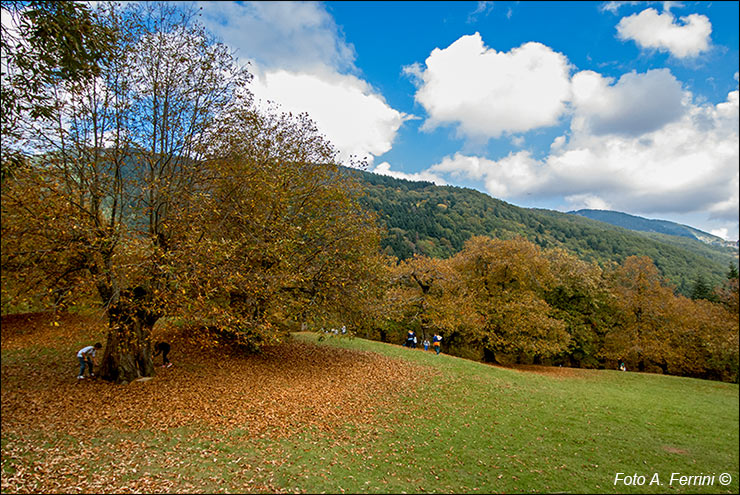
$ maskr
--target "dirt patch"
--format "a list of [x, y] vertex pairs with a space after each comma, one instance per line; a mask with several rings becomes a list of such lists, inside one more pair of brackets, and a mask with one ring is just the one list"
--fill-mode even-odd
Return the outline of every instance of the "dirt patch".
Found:
[[688, 451], [679, 448], [668, 446], [662, 446], [662, 449], [667, 452], [673, 454], [679, 454], [683, 455], [688, 454]]
[[495, 366], [522, 372], [534, 373], [553, 377], [566, 379], [573, 378], [580, 378], [593, 377], [592, 370], [588, 370], [579, 368], [573, 368], [556, 366], [530, 365], [517, 364], [508, 366], [496, 365]]

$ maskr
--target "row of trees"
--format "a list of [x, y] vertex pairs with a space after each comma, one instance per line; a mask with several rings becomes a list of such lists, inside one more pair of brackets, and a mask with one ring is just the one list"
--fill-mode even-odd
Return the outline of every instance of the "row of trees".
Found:
[[392, 267], [381, 321], [376, 330], [367, 334], [371, 338], [400, 342], [411, 327], [421, 334], [443, 333], [449, 353], [501, 363], [515, 362], [563, 364], [582, 367], [615, 367], [619, 359], [632, 369], [736, 381], [738, 370], [738, 280], [736, 271], [730, 273], [724, 287], [716, 293], [717, 302], [695, 300], [674, 294], [649, 258], [633, 256], [606, 269], [583, 261], [561, 249], [545, 250], [522, 238], [507, 240], [473, 237], [456, 256], [445, 260], [417, 256]]
[[[251, 76], [228, 49], [196, 22], [196, 13], [170, 3], [101, 4], [93, 12], [80, 3], [33, 2], [8, 4], [16, 20], [15, 44], [3, 44], [3, 91], [14, 91], [13, 106], [3, 107], [3, 134], [8, 124], [13, 140], [3, 140], [2, 224], [3, 307], [20, 305], [24, 300], [61, 306], [92, 293], [108, 314], [109, 328], [101, 376], [118, 383], [153, 374], [150, 334], [158, 318], [175, 315], [255, 348], [281, 339], [291, 327], [286, 322], [325, 324], [358, 318], [345, 302], [370, 293], [379, 238], [373, 217], [359, 208], [352, 180], [337, 170], [335, 151], [307, 117], [256, 110], [248, 86]], [[28, 54], [54, 52], [47, 45], [35, 46], [33, 39], [47, 39], [66, 54], [35, 65], [27, 64]], [[61, 36], [38, 31], [45, 24], [59, 27]], [[92, 60], [93, 66], [76, 67], [76, 60]], [[29, 80], [35, 82], [31, 93], [20, 90]], [[80, 22], [96, 29], [79, 30]]]

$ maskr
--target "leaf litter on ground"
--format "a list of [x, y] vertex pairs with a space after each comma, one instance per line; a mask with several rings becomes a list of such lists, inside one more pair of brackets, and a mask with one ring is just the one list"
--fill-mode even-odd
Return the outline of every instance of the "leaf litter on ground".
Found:
[[[157, 368], [154, 380], [117, 386], [101, 380], [76, 380], [76, 353], [81, 334], [103, 342], [104, 324], [101, 319], [72, 315], [33, 314], [2, 317], [2, 348], [25, 355], [2, 365], [3, 492], [200, 492], [199, 482], [208, 463], [228, 463], [231, 490], [275, 492], [283, 489], [272, 485], [270, 473], [290, 457], [278, 445], [263, 458], [237, 462], [224, 442], [230, 432], [238, 432], [238, 437], [261, 441], [270, 450], [269, 442], [313, 431], [329, 436], [350, 424], [367, 432], [385, 427], [388, 412], [398, 408], [403, 395], [413, 393], [416, 383], [436, 373], [430, 368], [369, 352], [298, 342], [291, 340], [250, 355], [226, 348], [201, 348], [184, 329], [164, 326], [155, 337], [171, 341], [173, 368]], [[162, 445], [162, 439], [152, 440], [156, 432], [170, 433], [171, 443]], [[137, 443], [127, 439], [140, 431], [145, 439]], [[181, 432], [191, 438], [181, 444], [177, 439]], [[94, 476], [87, 468], [96, 465]], [[34, 459], [29, 470], [27, 458]]]

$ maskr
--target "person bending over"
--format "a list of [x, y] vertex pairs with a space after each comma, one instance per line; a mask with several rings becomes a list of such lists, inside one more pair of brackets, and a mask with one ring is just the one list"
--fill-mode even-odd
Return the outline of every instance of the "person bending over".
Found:
[[153, 357], [158, 356], [161, 352], [163, 361], [162, 367], [169, 367], [173, 365], [168, 358], [168, 353], [170, 352], [171, 348], [170, 344], [166, 342], [157, 342], [155, 345], [155, 351]]

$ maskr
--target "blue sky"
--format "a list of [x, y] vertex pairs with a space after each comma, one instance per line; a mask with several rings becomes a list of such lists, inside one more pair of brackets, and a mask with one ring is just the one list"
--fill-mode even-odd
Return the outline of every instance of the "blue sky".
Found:
[[566, 211], [582, 208], [610, 209], [687, 224], [731, 240], [738, 240], [738, 126], [738, 2], [198, 2], [204, 24], [249, 63], [255, 77], [251, 87], [257, 99], [278, 104], [285, 110], [309, 113], [347, 162], [351, 156], [366, 158], [370, 172], [474, 188], [516, 205]]

